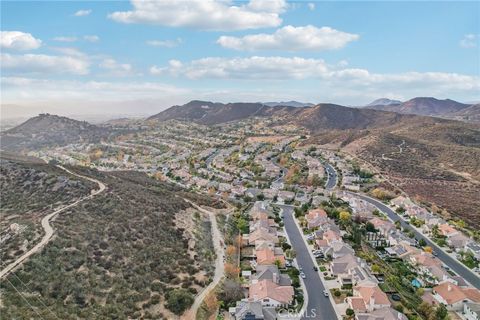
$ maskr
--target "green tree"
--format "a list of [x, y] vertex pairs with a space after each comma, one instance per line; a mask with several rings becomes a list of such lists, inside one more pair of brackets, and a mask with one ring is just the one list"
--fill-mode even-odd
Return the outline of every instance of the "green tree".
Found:
[[446, 308], [443, 304], [439, 304], [435, 311], [435, 320], [444, 320], [448, 319], [448, 312]]
[[426, 319], [430, 319], [434, 311], [432, 305], [429, 303], [425, 301], [418, 306], [417, 310], [422, 317]]
[[175, 289], [167, 293], [166, 298], [166, 308], [178, 315], [180, 315], [192, 305], [194, 301], [194, 297], [190, 292], [185, 289]]
[[438, 237], [439, 233], [439, 229], [438, 225], [434, 225], [431, 230], [431, 232], [433, 236], [434, 237]]
[[366, 227], [366, 231], [369, 232], [377, 232], [377, 231], [374, 225], [372, 224], [374, 223], [368, 222], [367, 222], [365, 226]]
[[419, 245], [419, 246], [423, 247], [427, 245], [426, 241], [422, 238], [421, 238], [418, 243]]
[[239, 217], [238, 217], [236, 221], [237, 227], [243, 235], [249, 232], [249, 224], [247, 220], [241, 216]]

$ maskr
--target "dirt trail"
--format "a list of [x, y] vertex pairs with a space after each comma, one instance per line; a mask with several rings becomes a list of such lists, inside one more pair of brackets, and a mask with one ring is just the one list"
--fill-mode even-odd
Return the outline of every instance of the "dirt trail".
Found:
[[70, 208], [75, 206], [81, 202], [92, 198], [96, 195], [104, 191], [106, 188], [105, 184], [95, 179], [77, 174], [59, 165], [56, 166], [70, 174], [80, 178], [85, 179], [97, 183], [99, 188], [97, 190], [93, 190], [90, 195], [82, 198], [47, 215], [41, 220], [41, 225], [45, 232], [45, 234], [40, 242], [13, 262], [8, 265], [0, 271], [0, 279], [5, 276], [15, 268], [21, 264], [31, 256], [41, 250], [51, 239], [53, 235], [54, 230], [50, 224], [50, 220], [57, 215], [62, 212]]
[[216, 217], [214, 212], [207, 210], [190, 201], [191, 200], [183, 199], [190, 204], [196, 209], [208, 215], [211, 222], [212, 232], [212, 240], [214, 245], [214, 249], [216, 254], [215, 269], [215, 273], [212, 282], [199, 293], [195, 298], [195, 300], [190, 309], [182, 315], [181, 319], [190, 320], [195, 319], [197, 312], [208, 293], [215, 288], [223, 277], [224, 273], [224, 264], [223, 260], [224, 256], [224, 251], [223, 240], [220, 232], [218, 228]]

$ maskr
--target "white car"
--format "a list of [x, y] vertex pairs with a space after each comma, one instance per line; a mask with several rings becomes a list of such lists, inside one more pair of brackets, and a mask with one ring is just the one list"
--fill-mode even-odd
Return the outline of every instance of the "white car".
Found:
[[323, 290], [323, 293], [326, 298], [327, 296], [328, 298], [329, 294], [327, 290]]
[[300, 275], [301, 278], [304, 279], [306, 278], [306, 276], [304, 272], [301, 272]]

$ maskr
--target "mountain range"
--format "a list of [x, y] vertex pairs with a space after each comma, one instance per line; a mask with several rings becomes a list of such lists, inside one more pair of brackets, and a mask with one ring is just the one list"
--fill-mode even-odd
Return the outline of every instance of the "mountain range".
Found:
[[[409, 110], [425, 113], [445, 113], [435, 117], [380, 110], [378, 106], [373, 107], [354, 108], [324, 103], [309, 107], [279, 106], [268, 106], [262, 103], [219, 103], [195, 100], [183, 105], [177, 105], [143, 120], [135, 119], [135, 126], [154, 129], [158, 122], [173, 120], [189, 121], [205, 125], [215, 125], [248, 119], [268, 119], [271, 126], [287, 125], [305, 128], [309, 133], [309, 138], [306, 142], [341, 151], [369, 164], [380, 174], [406, 192], [430, 203], [434, 203], [471, 221], [480, 221], [480, 216], [472, 215], [472, 208], [480, 207], [478, 196], [480, 192], [480, 126], [475, 123], [468, 123], [444, 118], [460, 119], [472, 121], [479, 118], [479, 105], [466, 105], [450, 100], [439, 100], [432, 98], [415, 98], [399, 105], [390, 103], [382, 109]], [[99, 126], [49, 114], [41, 114], [16, 127], [0, 133], [0, 140], [3, 150], [28, 150], [74, 143], [98, 142], [122, 133], [111, 125]]]
[[312, 103], [307, 103], [295, 101], [282, 101], [280, 102], [265, 102], [262, 104], [272, 107], [277, 106], [281, 106], [300, 107], [310, 107], [315, 105]]
[[449, 99], [441, 100], [431, 97], [417, 97], [402, 103], [400, 101], [385, 99], [379, 99], [374, 101], [366, 106], [364, 107], [379, 110], [396, 112], [406, 114], [413, 114], [431, 116], [446, 116], [458, 112], [471, 106], [471, 104], [465, 104]]

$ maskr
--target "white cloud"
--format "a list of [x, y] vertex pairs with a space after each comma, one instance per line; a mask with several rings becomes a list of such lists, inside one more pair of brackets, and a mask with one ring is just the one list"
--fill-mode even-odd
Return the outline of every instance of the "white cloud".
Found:
[[409, 72], [388, 74], [372, 73], [365, 69], [357, 68], [348, 68], [344, 60], [334, 65], [330, 65], [319, 59], [308, 59], [297, 57], [290, 58], [280, 57], [264, 57], [254, 56], [246, 58], [228, 58], [210, 57], [196, 60], [186, 63], [171, 59], [168, 66], [154, 66], [150, 69], [150, 73], [155, 75], [168, 75], [193, 79], [249, 80], [274, 80], [287, 82], [291, 80], [305, 80], [311, 84], [315, 83], [329, 94], [336, 92], [341, 98], [341, 92], [352, 92], [377, 94], [382, 97], [382, 92], [401, 93], [406, 96], [433, 95], [452, 97], [458, 94], [476, 94], [480, 89], [480, 77], [455, 73], [433, 72]]
[[50, 47], [52, 50], [60, 53], [67, 56], [72, 56], [82, 58], [86, 60], [87, 60], [87, 55], [81, 51], [77, 48], [71, 47]]
[[107, 58], [100, 62], [99, 67], [108, 71], [110, 75], [121, 76], [133, 75], [133, 69], [131, 65], [130, 64], [122, 63], [118, 63], [115, 59], [109, 58]]
[[0, 31], [0, 48], [4, 49], [21, 50], [27, 50], [36, 49], [40, 47], [42, 43], [42, 41], [33, 37], [30, 33], [26, 33], [19, 31]]
[[352, 34], [336, 30], [329, 27], [324, 27], [318, 28], [314, 26], [310, 25], [302, 27], [295, 27], [288, 25], [277, 30], [272, 34], [264, 34], [266, 33], [247, 35], [243, 37], [221, 36], [217, 41], [222, 47], [238, 50], [246, 50], [250, 51], [259, 50], [276, 50], [299, 51], [308, 50], [317, 51], [343, 48], [346, 44], [359, 38], [357, 34]]
[[180, 71], [183, 66], [182, 62], [178, 60], [172, 59], [173, 60], [169, 60], [168, 65], [169, 63], [168, 67], [164, 67], [152, 66], [149, 70], [150, 74], [155, 75], [160, 75], [169, 73], [170, 75], [177, 76], [179, 75], [177, 71]]
[[74, 16], [80, 17], [83, 16], [87, 16], [91, 14], [92, 10], [90, 9], [86, 9], [82, 10], [79, 10], [74, 13]]
[[315, 3], [308, 3], [307, 5], [309, 9], [309, 10], [314, 11], [315, 9]]
[[54, 41], [63, 42], [76, 42], [78, 39], [76, 37], [72, 36], [57, 36], [59, 37], [54, 37], [53, 39]]
[[287, 5], [285, 0], [273, 0], [269, 1], [253, 0], [245, 4], [239, 5], [232, 5], [230, 1], [214, 0], [193, 0], [189, 1], [177, 0], [147, 1], [141, 0], [132, 0], [133, 11], [122, 11], [111, 13], [108, 17], [118, 22], [125, 23], [142, 23], [167, 26], [172, 27], [185, 27], [206, 30], [226, 31], [270, 27], [275, 27], [280, 25], [282, 21], [279, 14], [283, 13]]
[[150, 40], [146, 41], [146, 44], [151, 46], [160, 47], [172, 48], [177, 46], [181, 44], [183, 42], [181, 38], [177, 38], [176, 40]]
[[92, 42], [97, 42], [101, 39], [96, 35], [87, 35], [83, 36], [83, 38], [85, 41]]
[[56, 56], [40, 54], [29, 54], [19, 55], [3, 54], [2, 52], [1, 56], [2, 66], [1, 64], [2, 71], [9, 71], [17, 74], [26, 73], [39, 73], [43, 74], [48, 73], [54, 73], [61, 74], [63, 73], [79, 75], [84, 75], [89, 73], [89, 62], [82, 58], [70, 56]]
[[246, 58], [231, 58], [233, 59], [212, 57], [194, 60], [188, 64], [184, 64], [177, 60], [169, 60], [169, 66], [164, 68], [155, 66], [150, 70], [153, 74], [169, 73], [175, 76], [181, 75], [191, 79], [208, 78], [241, 79], [279, 79], [286, 78], [301, 79], [313, 76], [319, 73], [325, 73], [327, 70], [327, 66], [323, 60], [315, 59], [308, 59], [296, 57], [292, 58], [276, 57], [264, 57], [254, 56]]
[[464, 48], [474, 48], [478, 46], [479, 40], [479, 36], [474, 34], [466, 34], [460, 41], [460, 46]]

